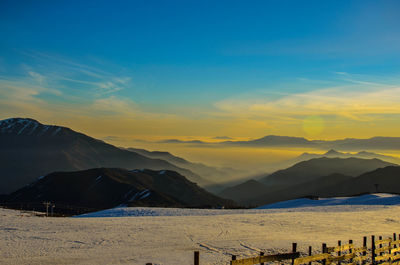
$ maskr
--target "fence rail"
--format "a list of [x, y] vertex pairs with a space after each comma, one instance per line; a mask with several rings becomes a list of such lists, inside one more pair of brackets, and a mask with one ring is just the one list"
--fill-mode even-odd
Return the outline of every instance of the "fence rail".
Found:
[[[363, 245], [359, 247], [354, 246], [353, 240], [349, 240], [348, 244], [342, 245], [340, 240], [337, 245], [328, 247], [325, 243], [322, 244], [322, 248], [320, 252], [312, 255], [312, 247], [309, 245], [308, 252], [308, 256], [304, 255], [297, 251], [297, 243], [292, 243], [292, 251], [287, 253], [279, 253], [270, 255], [266, 255], [262, 252], [257, 256], [238, 259], [236, 255], [232, 255], [229, 265], [254, 265], [258, 264], [265, 265], [265, 263], [272, 262], [288, 263], [290, 261], [292, 265], [298, 265], [305, 264], [312, 265], [312, 263], [316, 263], [324, 265], [338, 264], [355, 265], [365, 265], [369, 264], [374, 265], [400, 265], [400, 240], [396, 240], [397, 234], [394, 232], [392, 237], [384, 238], [380, 235], [376, 241], [374, 235], [371, 236], [370, 243], [370, 247], [367, 246], [367, 237], [363, 237]], [[200, 265], [199, 251], [194, 251], [194, 265]], [[146, 265], [152, 265], [152, 263], [146, 263]], [[400, 239], [400, 233], [398, 238]]]
[[[349, 240], [349, 244], [342, 245], [340, 240], [337, 246], [328, 247], [324, 242], [321, 253], [312, 255], [312, 249], [310, 245], [309, 249], [308, 256], [297, 257], [292, 260], [292, 265], [297, 265], [306, 264], [311, 265], [314, 261], [324, 265], [337, 264], [339, 265], [343, 263], [347, 264], [362, 265], [368, 264], [377, 265], [400, 265], [400, 240], [396, 240], [396, 233], [394, 233], [393, 237], [383, 238], [379, 235], [379, 240], [375, 240], [375, 236], [371, 236], [371, 247], [367, 248], [367, 237], [363, 237], [363, 246], [357, 247], [353, 244], [353, 240]], [[247, 265], [264, 264], [261, 262], [271, 261], [268, 256], [261, 256], [263, 255], [251, 258], [237, 259], [235, 255], [232, 258], [231, 265]], [[295, 250], [293, 253], [288, 253], [277, 255], [271, 255], [275, 257], [282, 257], [279, 259], [273, 259], [273, 261], [278, 261], [282, 262], [287, 260], [293, 258]], [[297, 251], [296, 254], [300, 254]]]

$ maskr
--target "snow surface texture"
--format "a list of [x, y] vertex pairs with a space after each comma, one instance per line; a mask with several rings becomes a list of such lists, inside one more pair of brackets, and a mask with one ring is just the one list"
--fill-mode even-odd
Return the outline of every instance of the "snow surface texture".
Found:
[[241, 210], [206, 210], [138, 208], [111, 209], [115, 215], [128, 215], [136, 217], [80, 218], [53, 218], [39, 217], [13, 210], [0, 209], [0, 264], [145, 264], [149, 262], [166, 265], [185, 264], [193, 264], [193, 251], [199, 250], [201, 265], [228, 264], [231, 255], [235, 254], [241, 257], [256, 255], [261, 249], [266, 253], [275, 253], [290, 250], [292, 242], [297, 242], [299, 250], [305, 252], [310, 245], [319, 250], [323, 242], [333, 246], [339, 240], [346, 241], [352, 238], [357, 245], [361, 244], [362, 236], [377, 235], [390, 236], [400, 225], [400, 206], [354, 205], [317, 207], [283, 209]]
[[275, 203], [259, 207], [258, 209], [268, 209], [289, 208], [308, 207], [323, 206], [346, 205], [400, 205], [400, 196], [391, 194], [368, 194], [355, 197], [347, 197], [325, 198], [321, 198], [317, 200], [308, 199], [304, 198]]

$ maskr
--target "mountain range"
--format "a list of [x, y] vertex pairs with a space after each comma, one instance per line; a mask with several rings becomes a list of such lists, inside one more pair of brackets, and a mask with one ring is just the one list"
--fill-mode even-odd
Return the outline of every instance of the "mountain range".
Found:
[[323, 157], [321, 158], [316, 158], [300, 162], [286, 169], [279, 170], [261, 179], [260, 182], [269, 186], [281, 186], [294, 185], [312, 180], [322, 176], [325, 176], [336, 173], [351, 176], [357, 176], [363, 173], [379, 168], [394, 165], [394, 164], [377, 159], [363, 159], [351, 157], [352, 158], [329, 158]]
[[335, 157], [340, 158], [350, 158], [350, 157], [366, 159], [371, 159], [376, 158], [381, 160], [384, 161], [392, 163], [400, 164], [400, 158], [371, 152], [363, 151], [358, 152], [354, 153], [350, 153], [340, 152], [333, 149], [330, 150], [323, 154], [309, 153], [306, 152], [295, 158], [285, 162], [293, 163], [297, 163], [303, 161], [309, 160], [315, 158], [320, 158], [324, 157], [333, 158]]
[[300, 198], [304, 197], [313, 198], [324, 197], [322, 198], [333, 197], [340, 197], [382, 192], [385, 193], [400, 194], [400, 166], [388, 166], [383, 168], [379, 168], [369, 172], [367, 172], [356, 177], [353, 177], [340, 174], [333, 174], [315, 179], [315, 180], [307, 182], [283, 189], [277, 190], [251, 200], [252, 203], [259, 205]]
[[[332, 149], [323, 154], [305, 153], [294, 159], [284, 162], [290, 164], [287, 168], [226, 188], [216, 182], [228, 182], [238, 173], [234, 169], [212, 167], [199, 163], [194, 163], [170, 153], [133, 148], [120, 148], [65, 127], [43, 124], [30, 118], [12, 118], [0, 121], [0, 200], [6, 200], [10, 203], [29, 202], [55, 201], [59, 203], [102, 209], [122, 204], [133, 206], [215, 207], [223, 205], [231, 207], [235, 204], [211, 194], [207, 191], [218, 191], [221, 197], [234, 200], [242, 205], [260, 205], [307, 196], [338, 196], [380, 191], [387, 192], [400, 192], [397, 180], [399, 158], [365, 151], [354, 153], [344, 153]], [[304, 138], [276, 136], [267, 136], [257, 140], [236, 142], [226, 141], [218, 144], [234, 144], [256, 146], [299, 146], [317, 147], [333, 145], [354, 147], [363, 143], [369, 146], [384, 146], [389, 138], [379, 137], [368, 139], [349, 139], [333, 141], [310, 141]], [[392, 148], [396, 148], [398, 138], [392, 136], [393, 143]]]
[[129, 169], [142, 168], [157, 170], [172, 170], [180, 173], [185, 176], [190, 180], [197, 183], [201, 186], [214, 184], [211, 181], [207, 180], [187, 169], [179, 167], [165, 160], [150, 158], [131, 151], [125, 150], [88, 136], [65, 127], [42, 124], [35, 120], [26, 118], [12, 118], [0, 121], [0, 168], [1, 172], [0, 185], [0, 194], [4, 194], [12, 192], [34, 181], [39, 177], [55, 171], [75, 171], [102, 167], [125, 168]]
[[[367, 172], [390, 166], [395, 166], [395, 164], [376, 159], [346, 158], [332, 158], [322, 157], [300, 162], [286, 169], [279, 170], [258, 180], [252, 180], [226, 189], [219, 194], [222, 197], [234, 200], [244, 205], [261, 205], [284, 200], [294, 199], [303, 196], [317, 196], [316, 191], [325, 187], [340, 183], [349, 180]], [[349, 187], [350, 191], [353, 188]]]
[[184, 141], [175, 139], [166, 140], [160, 142], [167, 143], [178, 144], [219, 145], [227, 145], [251, 147], [292, 147], [313, 148], [323, 150], [332, 149], [353, 151], [364, 150], [400, 150], [400, 137], [384, 137], [380, 136], [364, 139], [349, 138], [336, 140], [311, 140], [301, 137], [281, 136], [273, 135], [269, 135], [258, 139], [243, 141], [231, 141], [233, 140], [217, 142], [206, 142], [199, 140]]

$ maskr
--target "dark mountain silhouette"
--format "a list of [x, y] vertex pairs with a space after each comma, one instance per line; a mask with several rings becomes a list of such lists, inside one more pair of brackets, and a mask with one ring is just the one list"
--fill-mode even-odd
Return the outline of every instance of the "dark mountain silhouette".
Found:
[[363, 151], [362, 151], [355, 153], [350, 153], [340, 152], [333, 149], [330, 150], [323, 154], [308, 153], [304, 153], [294, 159], [287, 161], [287, 163], [297, 163], [303, 161], [309, 160], [315, 158], [320, 158], [324, 157], [333, 158], [337, 157], [338, 158], [350, 158], [350, 157], [366, 159], [371, 159], [375, 158], [388, 162], [397, 164], [400, 163], [400, 159], [396, 157], [379, 154], [371, 152]]
[[176, 172], [167, 170], [158, 171], [148, 170], [135, 170], [129, 171], [124, 169], [110, 168], [98, 168], [81, 171], [71, 172], [57, 172], [49, 174], [25, 187], [14, 192], [8, 196], [7, 203], [40, 203], [44, 201], [50, 201], [58, 205], [70, 205], [76, 207], [86, 207], [95, 210], [105, 209], [122, 205], [133, 206], [176, 207], [213, 207], [226, 206], [230, 207], [235, 206], [233, 202], [228, 200], [222, 199], [206, 191]]
[[245, 198], [238, 202], [242, 204], [263, 205], [271, 203], [299, 198], [304, 197], [314, 198], [315, 197], [327, 197], [325, 196], [320, 196], [323, 194], [316, 191], [322, 191], [326, 189], [330, 189], [334, 185], [347, 181], [355, 177], [353, 177], [335, 173], [327, 176], [319, 177], [310, 181], [291, 186], [269, 191], [271, 192], [265, 192], [261, 195]]
[[243, 205], [261, 205], [278, 201], [287, 200], [305, 196], [317, 196], [311, 191], [316, 191], [321, 188], [323, 188], [340, 183], [344, 180], [356, 177], [363, 173], [371, 171], [376, 169], [394, 165], [394, 164], [375, 159], [343, 158], [330, 158], [322, 157], [300, 162], [289, 168], [277, 171], [259, 180], [261, 186], [257, 182], [243, 183], [224, 190], [220, 195], [226, 198], [232, 199]]
[[185, 164], [190, 164], [190, 162], [180, 157], [175, 156], [168, 152], [162, 151], [149, 151], [144, 149], [134, 148], [125, 148], [128, 150], [142, 155], [151, 158], [158, 159], [162, 159], [167, 161], [176, 165], [180, 164], [187, 165]]
[[336, 173], [351, 176], [357, 176], [363, 173], [384, 167], [394, 165], [394, 164], [376, 159], [343, 158], [328, 158], [324, 157], [322, 158], [317, 158], [295, 164], [295, 165], [286, 169], [278, 171], [260, 180], [263, 183], [269, 186], [289, 186], [310, 181], [319, 177], [330, 175]]
[[325, 197], [354, 196], [356, 195], [372, 193], [389, 193], [400, 194], [400, 166], [387, 166], [389, 167], [379, 168], [356, 177], [351, 177], [338, 174], [334, 174], [329, 176], [321, 177], [315, 180], [288, 188], [264, 195], [258, 198], [252, 199], [250, 203], [255, 203], [259, 205], [303, 197]]
[[200, 185], [206, 185], [211, 183], [187, 169], [180, 168], [164, 160], [158, 159], [152, 159], [134, 152], [123, 150], [114, 146], [64, 127], [49, 125], [44, 125], [35, 120], [19, 118], [13, 118], [0, 121], [0, 169], [2, 173], [0, 177], [0, 194], [9, 193], [30, 183], [40, 176], [56, 171], [71, 171], [102, 167], [114, 167], [131, 169], [134, 168], [145, 168], [157, 170], [164, 169], [173, 170], [179, 172]]
[[336, 183], [336, 184], [328, 187], [317, 189], [314, 194], [321, 197], [344, 196], [349, 196], [366, 193], [373, 193], [377, 192], [392, 193], [400, 194], [400, 166], [389, 166], [384, 168], [380, 168], [360, 175], [358, 177]]

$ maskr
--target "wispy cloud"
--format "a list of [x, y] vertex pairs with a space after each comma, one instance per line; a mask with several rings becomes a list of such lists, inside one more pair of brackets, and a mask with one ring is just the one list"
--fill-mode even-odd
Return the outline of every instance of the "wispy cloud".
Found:
[[[388, 114], [400, 114], [400, 87], [395, 79], [388, 81], [383, 78], [368, 77], [342, 72], [334, 73], [339, 85], [326, 88], [328, 84], [336, 83], [303, 78], [299, 82], [303, 85], [312, 84], [307, 92], [290, 92], [296, 89], [286, 89], [280, 93], [277, 89], [251, 91], [246, 95], [236, 95], [214, 103], [213, 107], [207, 106], [176, 106], [172, 103], [155, 107], [141, 105], [132, 97], [123, 96], [122, 89], [133, 89], [132, 78], [123, 71], [108, 71], [56, 56], [32, 53], [36, 63], [29, 61], [24, 64], [16, 75], [8, 75], [4, 74], [0, 76], [0, 112], [4, 117], [19, 116], [30, 116], [40, 120], [57, 123], [62, 120], [64, 125], [79, 129], [95, 136], [103, 137], [114, 135], [122, 138], [113, 141], [127, 142], [131, 139], [141, 138], [148, 140], [172, 139], [191, 140], [187, 137], [204, 140], [227, 140], [231, 137], [238, 139], [242, 137], [259, 137], [267, 134], [300, 135], [303, 121], [309, 116], [321, 116], [325, 119], [335, 119], [335, 125], [340, 124], [344, 131], [350, 125], [354, 126], [384, 120]], [[333, 123], [324, 123], [330, 127]], [[335, 127], [336, 132], [341, 128]], [[323, 84], [318, 88], [319, 83]]]
[[244, 99], [239, 97], [227, 99], [214, 103], [219, 110], [232, 115], [245, 117], [250, 119], [254, 119], [262, 117], [274, 120], [291, 120], [295, 121], [310, 115], [340, 116], [357, 121], [367, 121], [377, 117], [375, 115], [396, 114], [400, 114], [400, 86], [389, 85], [381, 83], [359, 80], [355, 79], [348, 74], [343, 73], [346, 77], [347, 85], [329, 88], [312, 90], [308, 92], [288, 94], [276, 99], [272, 99], [267, 97], [262, 97], [258, 94], [251, 98]]
[[136, 115], [139, 111], [137, 106], [132, 99], [119, 96], [118, 92], [124, 89], [132, 87], [131, 77], [126, 75], [107, 71], [60, 56], [31, 51], [22, 53], [26, 58], [25, 62], [20, 64], [18, 69], [11, 72], [3, 71], [0, 76], [0, 111], [3, 115], [16, 116], [14, 115], [24, 116], [29, 115], [38, 117], [65, 116], [77, 116], [94, 117], [100, 115]]
[[116, 93], [122, 90], [133, 87], [131, 76], [127, 76], [126, 74], [122, 74], [120, 69], [113, 69], [116, 71], [107, 71], [103, 69], [108, 67], [103, 65], [102, 68], [78, 62], [63, 56], [34, 51], [22, 51], [21, 53], [28, 58], [30, 63], [23, 63], [22, 74], [26, 74], [43, 86], [45, 82], [61, 89], [72, 91], [75, 89], [82, 90], [89, 96], [102, 96]]
[[28, 71], [29, 76], [31, 76], [35, 81], [41, 85], [43, 85], [44, 81], [45, 81], [45, 77], [42, 75], [33, 71]]

